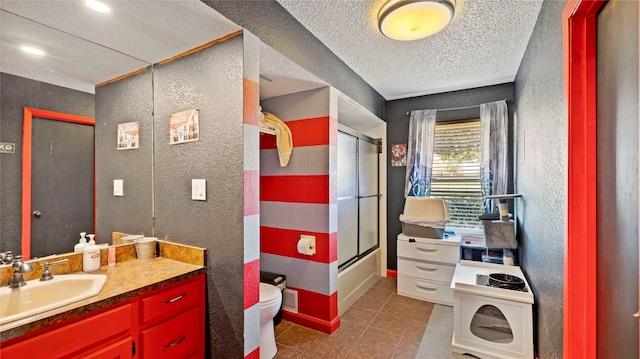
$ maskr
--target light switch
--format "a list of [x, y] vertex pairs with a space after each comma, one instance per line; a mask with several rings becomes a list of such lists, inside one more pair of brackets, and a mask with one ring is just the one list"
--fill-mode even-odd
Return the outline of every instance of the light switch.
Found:
[[206, 199], [206, 179], [192, 179], [192, 200], [198, 200], [205, 201]]
[[121, 179], [115, 179], [114, 182], [113, 192], [114, 196], [123, 196], [123, 180]]

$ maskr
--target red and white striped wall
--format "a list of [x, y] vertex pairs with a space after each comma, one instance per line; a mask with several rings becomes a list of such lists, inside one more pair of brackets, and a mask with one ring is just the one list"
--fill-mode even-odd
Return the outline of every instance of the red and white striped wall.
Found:
[[259, 102], [259, 42], [258, 38], [244, 30], [243, 36], [244, 40], [243, 119], [244, 139], [243, 143], [244, 163], [244, 300], [244, 358], [259, 359], [260, 330], [259, 295], [260, 248], [260, 209], [259, 202], [260, 188], [259, 131], [258, 124]]
[[[286, 275], [288, 288], [298, 291], [298, 313], [284, 311], [284, 318], [299, 324], [328, 333], [335, 331], [339, 326], [337, 288], [337, 186], [336, 181], [337, 107], [331, 99], [331, 89], [327, 87], [263, 100], [261, 104], [264, 111], [271, 112], [287, 124], [292, 133], [294, 147], [289, 163], [286, 167], [280, 167], [276, 145], [275, 136], [261, 134], [260, 144], [260, 262], [262, 270]], [[297, 252], [297, 243], [301, 235], [311, 235], [316, 237], [316, 254], [311, 257]]]

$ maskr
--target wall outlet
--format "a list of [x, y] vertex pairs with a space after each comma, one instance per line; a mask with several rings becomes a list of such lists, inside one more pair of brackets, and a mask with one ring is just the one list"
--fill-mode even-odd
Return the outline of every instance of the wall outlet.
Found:
[[121, 179], [114, 179], [113, 186], [113, 195], [116, 196], [123, 196], [123, 180]]
[[192, 179], [192, 200], [196, 200], [205, 201], [206, 199], [206, 179]]

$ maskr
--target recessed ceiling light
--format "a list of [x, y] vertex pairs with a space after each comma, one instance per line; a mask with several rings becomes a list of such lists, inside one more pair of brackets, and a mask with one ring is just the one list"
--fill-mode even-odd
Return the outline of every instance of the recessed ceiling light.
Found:
[[45, 54], [44, 53], [42, 50], [29, 46], [23, 46], [21, 47], [22, 51], [31, 54], [40, 56]]
[[95, 11], [105, 13], [110, 11], [109, 7], [105, 4], [97, 0], [86, 0], [85, 3], [88, 7]]

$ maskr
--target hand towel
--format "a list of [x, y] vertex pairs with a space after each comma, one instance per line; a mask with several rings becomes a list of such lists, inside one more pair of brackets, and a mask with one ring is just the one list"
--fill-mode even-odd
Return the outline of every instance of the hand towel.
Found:
[[292, 135], [288, 126], [276, 116], [265, 111], [264, 117], [260, 119], [261, 123], [263, 121], [270, 127], [274, 128], [276, 132], [276, 144], [281, 167], [285, 167], [288, 163], [292, 152], [293, 146]]

